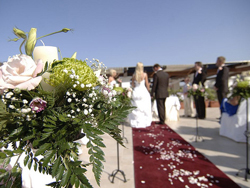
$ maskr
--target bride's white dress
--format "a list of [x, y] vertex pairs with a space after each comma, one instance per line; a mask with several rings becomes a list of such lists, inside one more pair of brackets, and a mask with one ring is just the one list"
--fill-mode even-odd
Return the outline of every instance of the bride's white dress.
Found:
[[128, 117], [130, 125], [135, 128], [145, 128], [151, 125], [152, 119], [151, 104], [151, 100], [150, 95], [145, 85], [145, 79], [139, 83], [135, 81], [135, 87], [132, 94], [132, 105], [136, 107], [138, 107], [132, 111], [129, 115]]

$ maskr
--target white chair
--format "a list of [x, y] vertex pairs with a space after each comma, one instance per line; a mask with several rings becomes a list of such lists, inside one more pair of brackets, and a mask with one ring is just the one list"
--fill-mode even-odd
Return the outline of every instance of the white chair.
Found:
[[[219, 135], [227, 137], [237, 142], [246, 142], [246, 138], [245, 134], [246, 128], [246, 100], [243, 100], [240, 104], [238, 108], [237, 112], [235, 115], [229, 116], [230, 115], [226, 113], [222, 113], [221, 120], [221, 125]], [[250, 99], [248, 99], [248, 106], [249, 110], [248, 117], [248, 127], [250, 131], [250, 124], [249, 126], [250, 120], [249, 114], [250, 112]]]

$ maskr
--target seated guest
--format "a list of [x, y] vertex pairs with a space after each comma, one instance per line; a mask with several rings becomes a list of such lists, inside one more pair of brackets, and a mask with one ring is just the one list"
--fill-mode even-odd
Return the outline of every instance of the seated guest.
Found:
[[230, 99], [224, 98], [222, 101], [220, 108], [222, 113], [226, 113], [230, 116], [231, 116], [237, 113], [237, 111], [239, 104], [240, 96], [235, 96]]

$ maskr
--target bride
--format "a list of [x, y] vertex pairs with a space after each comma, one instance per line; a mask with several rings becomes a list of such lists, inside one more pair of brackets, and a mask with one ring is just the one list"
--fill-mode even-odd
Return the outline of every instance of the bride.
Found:
[[152, 118], [151, 109], [151, 98], [150, 98], [148, 77], [146, 73], [144, 73], [143, 63], [139, 62], [138, 61], [135, 72], [132, 78], [132, 85], [133, 89], [132, 98], [132, 105], [136, 107], [129, 115], [129, 122], [132, 127], [137, 128], [145, 128], [151, 125]]

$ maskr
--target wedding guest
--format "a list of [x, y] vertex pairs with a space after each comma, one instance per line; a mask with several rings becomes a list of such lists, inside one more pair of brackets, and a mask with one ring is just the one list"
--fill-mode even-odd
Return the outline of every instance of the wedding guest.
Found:
[[191, 86], [190, 79], [189, 77], [186, 77], [184, 81], [185, 81], [185, 85], [183, 87], [183, 92], [182, 90], [184, 97], [184, 117], [190, 117], [194, 116], [193, 102], [193, 98], [189, 96], [188, 95], [188, 91]]
[[[196, 71], [194, 75], [194, 77], [192, 85], [197, 84], [198, 86], [201, 85], [204, 87], [204, 83], [206, 80], [206, 76], [205, 72], [202, 68], [202, 62], [198, 61], [196, 62], [194, 67]], [[196, 109], [196, 114], [199, 119], [205, 119], [206, 115], [206, 111], [205, 100], [204, 96], [194, 96], [194, 98]]]
[[218, 101], [220, 105], [222, 104], [222, 100], [227, 97], [228, 89], [229, 70], [225, 65], [225, 57], [221, 56], [217, 58], [216, 65], [218, 67], [216, 79], [216, 82], [214, 86], [216, 91], [217, 91], [217, 95]]
[[116, 70], [112, 69], [110, 69], [110, 75], [108, 79], [108, 83], [113, 86], [115, 86], [116, 82], [117, 73]]
[[160, 124], [165, 124], [165, 103], [166, 99], [169, 95], [168, 91], [169, 81], [169, 75], [165, 72], [162, 69], [159, 64], [155, 64], [153, 67], [155, 73], [153, 77], [153, 84], [151, 92], [151, 97], [155, 96], [157, 105], [158, 114], [160, 121], [161, 122], [156, 122]]

